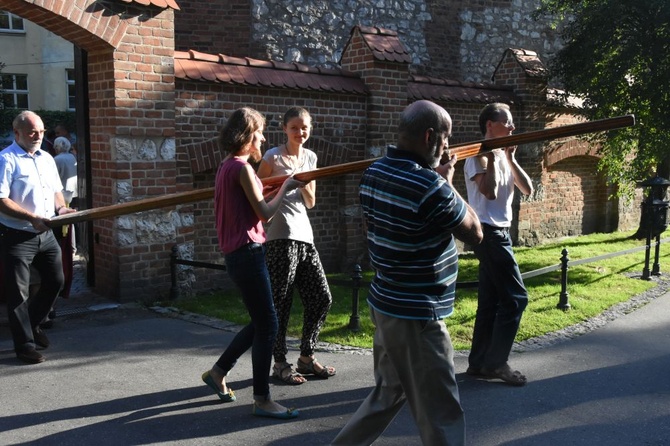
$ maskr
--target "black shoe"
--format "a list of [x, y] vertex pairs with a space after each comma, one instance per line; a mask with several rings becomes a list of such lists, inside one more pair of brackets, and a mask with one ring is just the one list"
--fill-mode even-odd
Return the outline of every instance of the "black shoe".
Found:
[[40, 328], [43, 329], [49, 329], [53, 328], [54, 323], [53, 320], [49, 319], [39, 325]]
[[36, 364], [44, 362], [47, 359], [33, 348], [26, 348], [16, 353], [18, 359], [26, 363], [31, 364]]
[[52, 311], [50, 311], [47, 317], [44, 322], [43, 322], [38, 326], [43, 329], [49, 329], [53, 328], [54, 324], [54, 320], [56, 317], [56, 313], [53, 309]]
[[50, 342], [48, 338], [44, 332], [42, 331], [40, 327], [35, 327], [33, 330], [33, 335], [35, 344], [43, 348], [48, 348], [50, 344]]
[[484, 376], [482, 372], [481, 368], [477, 367], [469, 366], [466, 371], [466, 374], [472, 376]]

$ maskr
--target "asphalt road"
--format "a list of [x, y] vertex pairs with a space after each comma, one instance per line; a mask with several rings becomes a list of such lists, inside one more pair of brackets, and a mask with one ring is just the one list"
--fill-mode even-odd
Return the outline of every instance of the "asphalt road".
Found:
[[[270, 381], [274, 399], [301, 410], [301, 416], [292, 422], [264, 419], [251, 416], [252, 391], [250, 354], [243, 356], [229, 377], [229, 385], [237, 392], [237, 402], [224, 404], [200, 381], [200, 374], [211, 366], [233, 335], [230, 331], [201, 323], [197, 318], [178, 319], [135, 307], [106, 308], [103, 301], [101, 309], [59, 317], [48, 333], [53, 345], [43, 352], [48, 360], [40, 365], [24, 365], [15, 358], [5, 315], [0, 315], [0, 445], [292, 445], [327, 445], [373, 386], [370, 352], [329, 349], [316, 354], [322, 363], [336, 367], [339, 375], [327, 380], [311, 380], [297, 387]], [[462, 401], [466, 414], [468, 444], [478, 446], [503, 445], [525, 446], [604, 445], [611, 446], [670, 445], [670, 292], [640, 308], [582, 336], [555, 345], [512, 355], [511, 364], [528, 375], [529, 384], [519, 389], [496, 382], [479, 380], [465, 376], [466, 356], [457, 354], [456, 362]], [[375, 445], [421, 445], [412, 418], [405, 408]], [[291, 351], [288, 359], [296, 361], [298, 352]]]

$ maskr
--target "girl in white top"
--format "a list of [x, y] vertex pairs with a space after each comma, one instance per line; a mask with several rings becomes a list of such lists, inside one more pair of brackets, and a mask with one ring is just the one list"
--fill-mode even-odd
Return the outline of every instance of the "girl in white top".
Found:
[[[279, 328], [273, 352], [274, 357], [273, 376], [289, 384], [298, 385], [307, 381], [303, 375], [308, 374], [324, 379], [336, 374], [335, 368], [322, 365], [313, 356], [319, 334], [331, 305], [332, 299], [321, 261], [313, 242], [313, 232], [307, 213], [315, 204], [315, 182], [311, 181], [305, 187], [291, 191], [285, 196], [279, 210], [267, 227], [266, 260], [270, 275], [274, 301], [279, 323]], [[311, 115], [303, 108], [295, 107], [288, 110], [284, 116], [283, 129], [287, 137], [286, 143], [268, 150], [263, 157], [257, 172], [260, 178], [291, 174], [316, 169], [317, 155], [303, 146], [310, 137], [312, 124]], [[296, 287], [304, 307], [302, 339], [296, 369], [287, 360], [286, 334], [292, 303], [292, 295]]]

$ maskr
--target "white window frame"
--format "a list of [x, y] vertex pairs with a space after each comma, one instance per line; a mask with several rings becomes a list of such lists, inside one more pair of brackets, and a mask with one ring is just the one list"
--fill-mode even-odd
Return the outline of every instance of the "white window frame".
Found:
[[[0, 85], [2, 89], [1, 93], [3, 97], [0, 106], [5, 109], [4, 101], [4, 97], [8, 95], [13, 95], [13, 100], [14, 108], [23, 110], [24, 109], [30, 110], [30, 98], [29, 93], [28, 78], [27, 74], [1, 73], [0, 78], [2, 81]], [[25, 77], [26, 90], [17, 88], [17, 77], [19, 76]], [[13, 88], [4, 88], [4, 77], [12, 76], [12, 84]], [[26, 97], [26, 108], [18, 107], [18, 99], [17, 101], [19, 95]]]
[[[8, 19], [9, 28], [0, 27], [0, 32], [5, 33], [17, 33], [25, 34], [25, 26], [23, 18], [13, 14], [6, 11], [0, 10], [0, 16], [6, 16]], [[14, 25], [15, 21], [21, 24], [21, 28], [15, 28]]]
[[74, 69], [67, 68], [65, 73], [66, 81], [66, 109], [69, 111], [75, 111], [76, 105], [75, 98], [76, 100], [75, 79], [75, 74]]

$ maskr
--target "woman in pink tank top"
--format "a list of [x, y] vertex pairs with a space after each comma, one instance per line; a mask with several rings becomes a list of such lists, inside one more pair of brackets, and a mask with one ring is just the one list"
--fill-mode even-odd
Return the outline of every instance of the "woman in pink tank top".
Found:
[[261, 146], [265, 139], [263, 135], [265, 121], [262, 115], [254, 109], [245, 107], [235, 111], [221, 130], [218, 139], [219, 146], [227, 155], [218, 169], [215, 184], [215, 206], [217, 233], [220, 248], [224, 255], [228, 274], [239, 289], [252, 321], [237, 334], [211, 369], [202, 374], [203, 381], [225, 402], [236, 401], [235, 393], [227, 386], [225, 378], [242, 354], [252, 347], [254, 415], [282, 419], [288, 419], [298, 417], [298, 410], [287, 408], [271, 399], [269, 387], [269, 375], [272, 358], [272, 349], [278, 325], [264, 253], [265, 234], [262, 223], [268, 221], [277, 211], [286, 193], [305, 184], [292, 178], [287, 179], [269, 202], [264, 199], [262, 184], [248, 160], [257, 161], [261, 160]]

